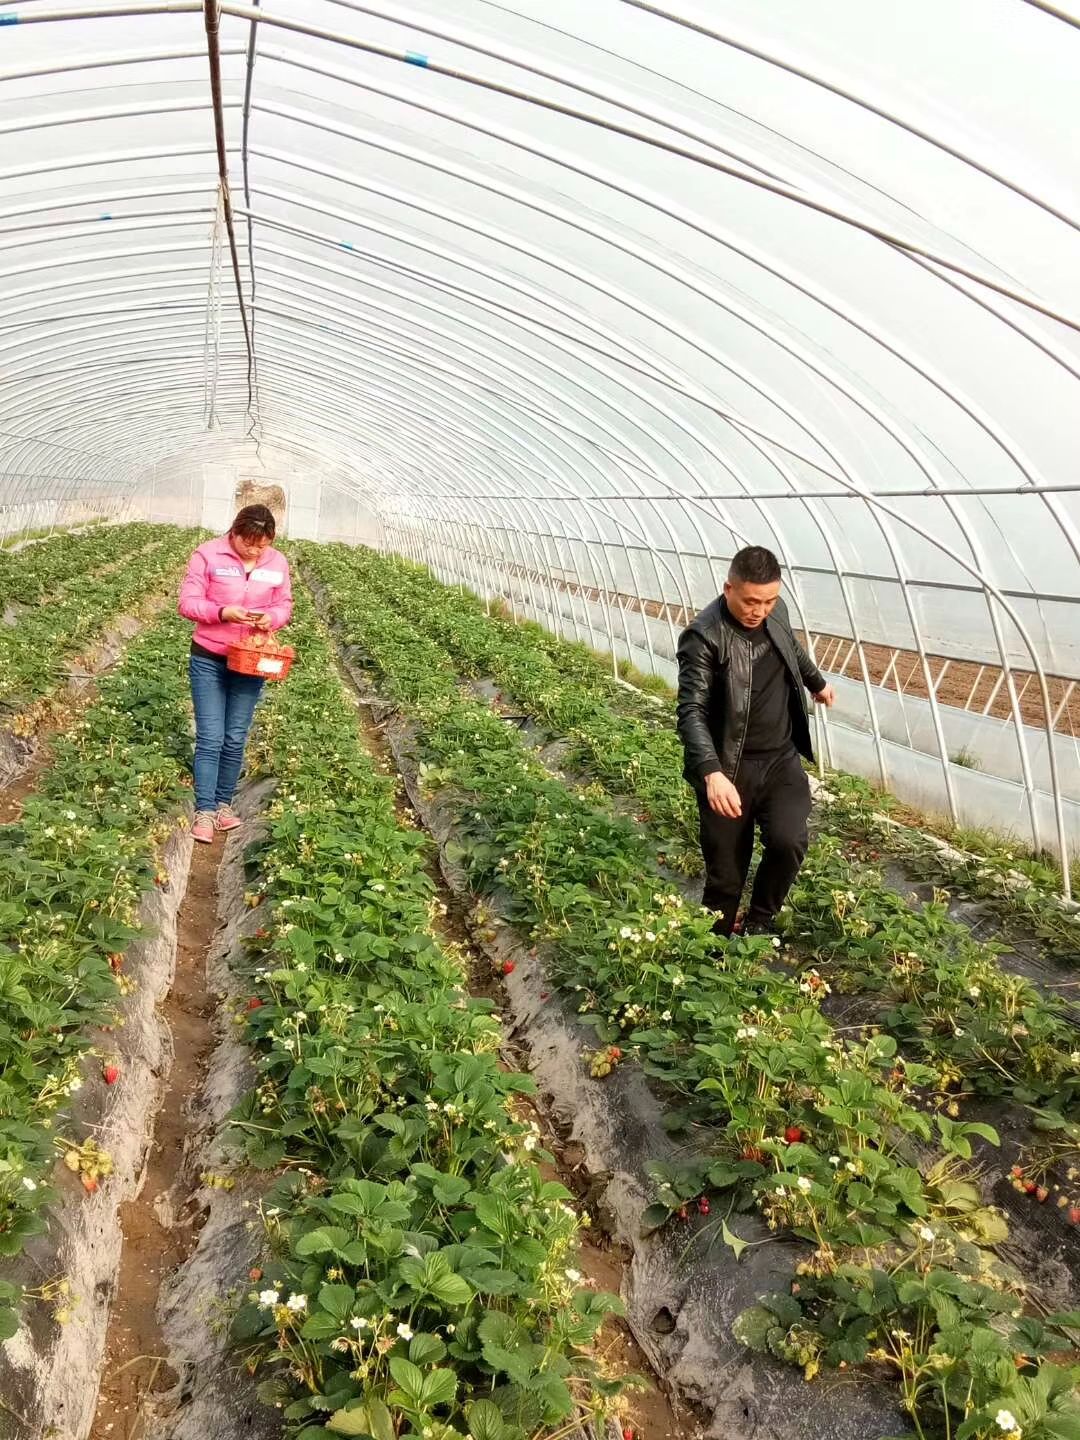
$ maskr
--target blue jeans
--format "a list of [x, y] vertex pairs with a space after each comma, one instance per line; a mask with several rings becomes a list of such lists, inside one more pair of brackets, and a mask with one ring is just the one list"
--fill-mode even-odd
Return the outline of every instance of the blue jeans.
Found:
[[197, 811], [214, 811], [219, 805], [231, 802], [239, 779], [245, 746], [257, 702], [265, 682], [262, 678], [240, 674], [229, 670], [224, 656], [219, 659], [193, 654], [189, 657], [189, 672], [196, 727], [194, 766], [195, 807]]

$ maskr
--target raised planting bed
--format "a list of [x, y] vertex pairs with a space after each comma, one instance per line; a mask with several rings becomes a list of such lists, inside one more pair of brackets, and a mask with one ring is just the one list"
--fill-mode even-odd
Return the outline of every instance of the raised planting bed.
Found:
[[[149, 1432], [154, 1436], [233, 1436], [241, 1414], [244, 1433], [349, 1434], [509, 1440], [602, 1427], [615, 1412], [622, 1383], [590, 1344], [619, 1300], [584, 1286], [575, 1265], [578, 1221], [567, 1189], [541, 1172], [537, 1130], [514, 1107], [532, 1083], [500, 1065], [501, 1032], [491, 1001], [471, 997], [460, 957], [435, 937], [439, 912], [426, 837], [398, 821], [394, 786], [367, 754], [325, 637], [300, 596], [295, 631], [300, 660], [263, 715], [253, 757], [277, 787], [250, 791], [248, 808], [258, 836], [246, 849], [245, 918], [233, 909], [214, 963], [238, 1022], [213, 1063], [205, 1109], [220, 1125], [198, 1150], [216, 1170], [199, 1247], [164, 1299], [164, 1328], [181, 1384]], [[255, 1376], [268, 1419], [206, 1380], [238, 1364], [224, 1344], [223, 1327]], [[247, 1082], [238, 1040], [250, 1047], [255, 1083], [239, 1098]], [[222, 894], [237, 903], [238, 871], [227, 870]]]
[[903, 808], [859, 778], [838, 775], [830, 777], [821, 798], [827, 803], [831, 830], [864, 842], [864, 851], [885, 853], [919, 877], [947, 885], [976, 907], [980, 921], [991, 915], [1004, 925], [1007, 938], [1036, 937], [1041, 946], [1075, 966], [1080, 959], [1080, 903], [1063, 899], [1061, 869], [1049, 860], [1041, 860], [985, 832], [961, 831], [952, 840], [903, 821]]
[[0, 1437], [85, 1436], [92, 1421], [111, 1298], [122, 1242], [118, 1208], [136, 1190], [170, 1044], [156, 1007], [170, 986], [176, 917], [191, 845], [180, 819], [188, 809], [187, 766], [190, 748], [183, 663], [187, 628], [172, 617], [161, 620], [136, 641], [72, 731], [54, 741], [54, 758], [16, 824], [3, 828], [0, 855], [0, 1309]]
[[[1073, 1379], [1040, 1363], [1036, 1350], [1070, 1351], [1068, 1334], [1042, 1344], [1037, 1315], [1025, 1317], [1024, 1283], [997, 1252], [1006, 1228], [963, 1163], [973, 1140], [994, 1138], [982, 1123], [923, 1109], [920, 1092], [930, 1068], [899, 1058], [895, 1041], [881, 1033], [854, 1043], [832, 1032], [820, 1012], [820, 976], [778, 974], [758, 940], [714, 948], [705, 917], [689, 911], [658, 876], [649, 848], [630, 827], [546, 775], [505, 720], [461, 691], [452, 657], [413, 627], [357, 573], [354, 557], [313, 548], [304, 559], [326, 587], [330, 612], [358, 658], [406, 713], [419, 776], [427, 794], [447, 807], [457, 849], [447, 857], [464, 863], [472, 888], [491, 893], [520, 931], [546, 943], [553, 979], [572, 991], [597, 1028], [641, 1056], [650, 1074], [684, 1097], [684, 1109], [712, 1126], [714, 1157], [671, 1177], [647, 1223], [657, 1223], [706, 1188], [713, 1205], [756, 1208], [777, 1230], [808, 1240], [815, 1254], [778, 1297], [746, 1311], [737, 1329], [744, 1339], [814, 1371], [865, 1364], [881, 1375], [895, 1374], [923, 1435], [995, 1434], [995, 1403], [1029, 1415], [1033, 1429], [1046, 1387], [1067, 1393]], [[780, 1434], [808, 1433], [788, 1397], [759, 1419]], [[896, 1434], [884, 1400], [877, 1428], [849, 1415], [852, 1434]], [[1074, 1303], [1069, 1279], [1060, 1277], [1049, 1304]], [[600, 1071], [623, 1059], [604, 1044], [592, 1061]], [[712, 1372], [720, 1377], [733, 1356], [715, 1351]], [[774, 1375], [767, 1406], [781, 1393]]]
[[[1032, 1160], [1042, 1169], [1052, 1154], [1054, 1195], [1071, 1211], [1080, 1137], [1074, 1112], [1080, 1087], [1080, 1063], [1073, 1006], [1061, 998], [1060, 965], [1035, 966], [1019, 955], [999, 964], [999, 944], [975, 939], [970, 926], [933, 906], [921, 907], [885, 881], [881, 865], [851, 855], [827, 832], [814, 842], [783, 920], [795, 963], [817, 965], [833, 986], [871, 998], [860, 1012], [874, 1015], [917, 1057], [935, 1066], [944, 1089], [995, 1095], [1012, 1092], [1021, 1103], [1037, 1106], [1036, 1128], [1052, 1133], [1052, 1144], [1037, 1148]], [[356, 570], [394, 612], [408, 615], [471, 676], [490, 672], [509, 693], [495, 695], [502, 713], [525, 706], [554, 730], [570, 725], [560, 762], [586, 767], [592, 778], [629, 795], [641, 808], [637, 815], [680, 868], [697, 813], [681, 776], [682, 754], [668, 720], [661, 725], [652, 702], [615, 684], [590, 653], [537, 629], [488, 618], [475, 598], [441, 585], [420, 569], [368, 553], [331, 547], [330, 556]], [[941, 1103], [956, 1104], [955, 1093]]]
[[80, 533], [62, 533], [17, 551], [0, 549], [0, 611], [5, 611], [9, 605], [35, 606], [73, 578], [92, 573], [101, 567], [160, 540], [166, 528], [137, 522]]
[[[696, 846], [696, 810], [684, 786], [671, 783], [681, 775], [682, 753], [674, 734], [674, 694], [651, 676], [654, 693], [644, 694], [611, 675], [610, 658], [566, 641], [535, 624], [489, 615], [475, 595], [442, 584], [420, 566], [362, 551], [353, 553], [369, 581], [394, 601], [413, 622], [422, 624], [452, 652], [467, 674], [489, 674], [524, 701], [556, 731], [568, 735], [602, 777], [634, 792], [649, 822], [665, 835], [672, 854], [694, 874], [699, 868]], [[991, 901], [999, 914], [1074, 958], [1080, 941], [1080, 906], [1061, 900], [1061, 874], [1052, 863], [1038, 860], [985, 833], [959, 832], [961, 848], [915, 826], [890, 822], [889, 809], [904, 810], [855, 776], [830, 775], [821, 799], [829, 802], [836, 834], [856, 830], [874, 835], [881, 850], [917, 860], [929, 871], [976, 899]], [[611, 714], [620, 719], [616, 734], [612, 735]], [[655, 736], [655, 730], [667, 731], [667, 743]]]
[[195, 532], [154, 527], [157, 538], [150, 543], [140, 536], [141, 549], [132, 550], [130, 544], [116, 546], [117, 556], [104, 573], [79, 572], [51, 594], [47, 603], [34, 608], [9, 607], [0, 630], [0, 784], [8, 784], [31, 761], [40, 729], [62, 717], [66, 702], [85, 684], [113, 663], [137, 627], [137, 616], [157, 608], [178, 583], [183, 561], [197, 539]]

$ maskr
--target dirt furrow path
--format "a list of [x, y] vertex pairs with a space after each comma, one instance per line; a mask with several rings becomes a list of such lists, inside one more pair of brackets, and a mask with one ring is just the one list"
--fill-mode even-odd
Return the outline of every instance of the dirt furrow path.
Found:
[[188, 1257], [197, 1237], [193, 1215], [173, 1214], [170, 1192], [181, 1169], [191, 1125], [191, 1103], [199, 1093], [214, 1041], [211, 1024], [216, 1004], [207, 987], [206, 956], [216, 928], [217, 870], [223, 850], [220, 840], [213, 846], [194, 846], [186, 893], [178, 914], [176, 969], [173, 986], [159, 1013], [170, 1031], [173, 1059], [136, 1198], [120, 1207], [124, 1246], [116, 1293], [111, 1310], [109, 1337], [91, 1440], [138, 1440], [143, 1433], [145, 1397], [169, 1387], [176, 1379], [165, 1362], [165, 1349], [157, 1317], [158, 1294], [164, 1278]]

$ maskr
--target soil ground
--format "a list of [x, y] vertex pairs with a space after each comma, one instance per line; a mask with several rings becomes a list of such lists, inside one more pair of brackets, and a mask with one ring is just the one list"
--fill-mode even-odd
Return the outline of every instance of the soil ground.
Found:
[[51, 758], [45, 745], [42, 744], [31, 765], [0, 791], [0, 825], [13, 824], [21, 817], [23, 802], [35, 791], [39, 777], [48, 766]]
[[137, 1198], [121, 1207], [124, 1247], [96, 1416], [89, 1440], [138, 1440], [143, 1432], [142, 1397], [166, 1388], [175, 1381], [162, 1360], [164, 1351], [156, 1311], [161, 1280], [187, 1257], [197, 1239], [190, 1225], [167, 1213], [162, 1204], [180, 1169], [190, 1125], [189, 1102], [198, 1094], [213, 1044], [211, 1022], [216, 1004], [206, 988], [206, 957], [216, 924], [216, 874], [222, 851], [220, 839], [213, 846], [195, 845], [186, 894], [178, 915], [178, 944], [175, 981], [161, 1013], [172, 1034], [174, 1057]]

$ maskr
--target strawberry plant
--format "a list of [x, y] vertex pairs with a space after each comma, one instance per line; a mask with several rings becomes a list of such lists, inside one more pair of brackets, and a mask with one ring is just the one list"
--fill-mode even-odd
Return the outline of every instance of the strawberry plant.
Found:
[[192, 531], [170, 530], [143, 554], [117, 543], [117, 562], [102, 575], [77, 573], [49, 598], [49, 603], [19, 613], [13, 624], [0, 626], [0, 710], [21, 710], [56, 689], [62, 678], [61, 663], [103, 631], [112, 617], [145, 600], [153, 592], [163, 592], [178, 580], [181, 565], [196, 539]]
[[[5, 845], [0, 851], [0, 1257], [17, 1255], [28, 1237], [46, 1227], [48, 1204], [53, 1197], [54, 1135], [71, 1097], [84, 1083], [83, 1057], [91, 1042], [90, 1029], [112, 1021], [125, 982], [115, 961], [139, 934], [139, 898], [153, 885], [158, 852], [187, 796], [188, 725], [183, 660], [188, 631], [177, 619], [168, 616], [134, 643], [119, 666], [100, 681], [98, 698], [69, 732], [55, 738], [53, 763], [25, 803], [20, 821], [4, 829]], [[76, 1168], [94, 1190], [108, 1169], [73, 1141], [63, 1151], [84, 1156]], [[15, 1310], [0, 1311], [0, 1329], [15, 1325]], [[107, 1084], [114, 1064], [106, 1057], [101, 1079]]]
[[[707, 1188], [758, 1207], [775, 1230], [791, 1231], [813, 1242], [814, 1265], [827, 1277], [847, 1266], [869, 1274], [868, 1255], [892, 1266], [922, 1266], [923, 1229], [939, 1237], [938, 1264], [961, 1278], [958, 1244], [988, 1250], [1006, 1237], [1004, 1222], [954, 1168], [972, 1155], [972, 1137], [997, 1143], [992, 1128], [924, 1109], [921, 1091], [943, 1084], [938, 1068], [900, 1057], [893, 1036], [870, 1032], [855, 1041], [835, 1037], [818, 1009], [829, 988], [815, 969], [793, 977], [776, 968], [768, 939], [755, 938], [717, 947], [707, 917], [686, 904], [658, 875], [648, 841], [607, 807], [552, 778], [500, 714], [460, 689], [454, 658], [423, 629], [402, 621], [396, 593], [366, 584], [366, 571], [386, 568], [378, 559], [319, 550], [304, 555], [326, 589], [332, 614], [345, 639], [415, 722], [424, 782], [456, 816], [460, 855], [476, 887], [509, 896], [514, 920], [536, 939], [551, 943], [555, 970], [605, 1044], [628, 1043], [650, 1073], [680, 1095], [689, 1112], [717, 1127], [719, 1158], [692, 1164], [679, 1179], [660, 1180], [654, 1224], [671, 1215], [689, 1218], [689, 1204]], [[932, 1403], [918, 1423], [926, 1435], [938, 1433]], [[926, 1148], [933, 1140], [947, 1158], [927, 1167]]]
[[830, 775], [823, 801], [827, 804], [831, 831], [857, 841], [869, 859], [878, 859], [882, 853], [900, 856], [907, 867], [927, 879], [943, 882], [984, 902], [1008, 922], [1016, 924], [1024, 935], [1034, 934], [1051, 949], [1067, 957], [1073, 954], [1080, 939], [1080, 910], [1062, 904], [1062, 869], [1051, 859], [1035, 856], [985, 831], [937, 825], [936, 835], [924, 833], [932, 822], [921, 816], [917, 825], [902, 824], [891, 817], [898, 807], [892, 796], [876, 790], [865, 780], [845, 774]]
[[439, 908], [427, 870], [428, 841], [394, 816], [394, 783], [380, 774], [362, 744], [324, 638], [301, 595], [297, 609], [301, 662], [265, 711], [250, 751], [253, 764], [278, 778], [265, 841], [249, 854], [253, 885], [269, 916], [249, 941], [251, 972], [239, 1016], [258, 1055], [259, 1084], [232, 1117], [232, 1132], [249, 1163], [277, 1174], [261, 1203], [266, 1249], [255, 1288], [233, 1319], [233, 1336], [263, 1368], [262, 1394], [306, 1440], [325, 1433], [469, 1432], [475, 1440], [517, 1440], [602, 1408], [620, 1386], [586, 1348], [618, 1300], [583, 1287], [574, 1263], [577, 1227], [568, 1191], [538, 1171], [538, 1129], [517, 1115], [515, 1101], [531, 1084], [499, 1065], [500, 1031], [489, 1001], [470, 998], [460, 956], [431, 933]]
[[[878, 865], [846, 866], [836, 839], [825, 835], [812, 845], [787, 913], [787, 939], [805, 952], [842, 970], [846, 989], [877, 989], [892, 1002], [882, 1021], [923, 1059], [939, 1067], [947, 1082], [996, 1093], [1010, 1088], [1023, 1103], [1050, 1098], [1067, 1111], [1080, 1086], [1080, 1059], [1067, 1006], [1000, 968], [993, 943], [978, 942], [939, 905], [916, 910], [883, 882]], [[575, 742], [572, 757], [617, 789], [627, 791], [646, 806], [649, 828], [661, 835], [667, 858], [693, 869], [689, 856], [696, 853], [696, 808], [681, 776], [682, 755], [672, 727], [673, 713], [615, 684], [602, 661], [580, 645], [571, 645], [537, 627], [487, 617], [475, 597], [444, 586], [416, 565], [367, 554], [349, 563], [362, 567], [364, 583], [435, 637], [470, 675], [494, 675], [511, 695]]]
[[161, 527], [140, 522], [74, 534], [59, 534], [44, 542], [13, 552], [0, 549], [0, 608], [10, 605], [33, 606], [58, 592], [68, 582], [78, 583], [80, 579], [127, 555], [146, 550], [151, 544], [160, 544], [166, 531]]

